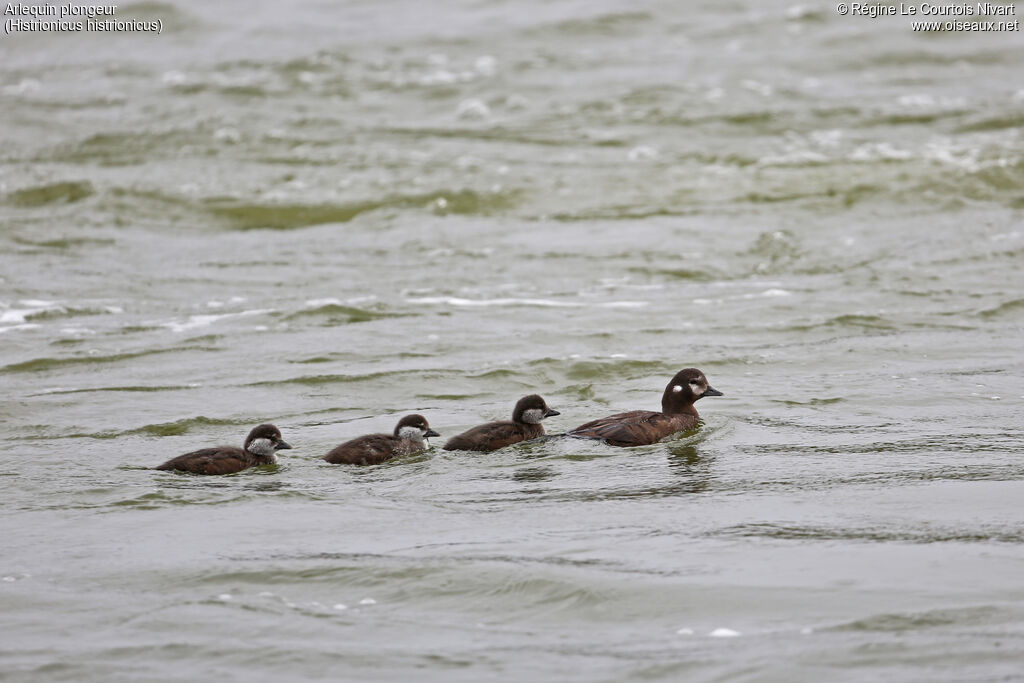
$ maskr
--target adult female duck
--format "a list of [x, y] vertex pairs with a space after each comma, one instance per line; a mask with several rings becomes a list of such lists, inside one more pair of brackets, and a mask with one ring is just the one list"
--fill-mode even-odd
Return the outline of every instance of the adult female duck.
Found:
[[586, 423], [567, 432], [570, 436], [601, 439], [614, 446], [628, 447], [652, 444], [678, 432], [693, 429], [700, 419], [693, 403], [705, 396], [723, 396], [721, 392], [710, 386], [703, 372], [695, 368], [687, 368], [678, 372], [665, 388], [662, 399], [662, 412], [640, 410], [616, 414]]

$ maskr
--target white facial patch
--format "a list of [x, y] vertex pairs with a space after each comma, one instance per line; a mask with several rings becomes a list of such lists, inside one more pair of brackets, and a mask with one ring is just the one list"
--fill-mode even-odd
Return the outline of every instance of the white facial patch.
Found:
[[251, 441], [248, 447], [248, 449], [251, 453], [262, 456], [267, 456], [274, 455], [275, 451], [273, 442], [269, 439], [263, 438], [258, 438]]
[[682, 391], [683, 387], [680, 385], [676, 385], [672, 388], [673, 393], [678, 393]]
[[405, 426], [400, 429], [398, 434], [401, 439], [408, 439], [416, 441], [422, 441], [424, 431], [419, 428], [411, 426]]
[[705, 390], [699, 383], [695, 381], [691, 381], [689, 384], [692, 392], [695, 396], [699, 396], [703, 394]]
[[538, 424], [544, 419], [544, 411], [537, 408], [529, 409], [523, 412], [522, 419], [523, 422], [529, 424]]

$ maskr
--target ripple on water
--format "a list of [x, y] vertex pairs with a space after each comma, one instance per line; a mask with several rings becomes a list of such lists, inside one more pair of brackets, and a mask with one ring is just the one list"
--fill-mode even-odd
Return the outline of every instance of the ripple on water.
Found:
[[90, 354], [60, 358], [37, 358], [0, 367], [0, 373], [5, 372], [17, 373], [24, 372], [41, 372], [54, 371], [73, 366], [114, 363], [157, 355], [196, 350], [205, 351], [214, 351], [218, 349], [202, 346], [180, 346], [175, 348], [153, 349], [111, 354]]
[[991, 625], [1003, 623], [1016, 618], [1011, 612], [1001, 607], [983, 605], [957, 608], [930, 610], [910, 613], [889, 613], [879, 614], [823, 629], [827, 631], [874, 631], [890, 633], [912, 632], [926, 629]]
[[817, 541], [845, 541], [879, 543], [997, 543], [1018, 545], [1024, 543], [1024, 531], [1014, 528], [1001, 528], [997, 527], [974, 529], [959, 527], [945, 527], [930, 524], [915, 528], [871, 527], [809, 526], [766, 523], [735, 525], [708, 532], [712, 536], [755, 537], [784, 540]]

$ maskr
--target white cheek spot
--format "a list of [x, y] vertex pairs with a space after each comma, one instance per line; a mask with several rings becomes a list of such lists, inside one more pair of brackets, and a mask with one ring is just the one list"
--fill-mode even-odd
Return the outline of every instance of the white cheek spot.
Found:
[[705, 390], [698, 382], [692, 381], [694, 382], [690, 382], [690, 387], [693, 394], [699, 396], [703, 394]]
[[523, 412], [522, 418], [523, 422], [530, 424], [538, 424], [544, 419], [544, 411], [534, 408], [536, 409], [529, 409]]
[[404, 439], [421, 440], [422, 438], [423, 431], [416, 427], [406, 426], [399, 429], [399, 437]]
[[258, 455], [265, 456], [274, 455], [274, 445], [269, 439], [263, 438], [258, 438], [250, 442], [248, 449], [250, 452]]
[[680, 385], [676, 385], [672, 388], [673, 393], [678, 393], [682, 391], [683, 387]]

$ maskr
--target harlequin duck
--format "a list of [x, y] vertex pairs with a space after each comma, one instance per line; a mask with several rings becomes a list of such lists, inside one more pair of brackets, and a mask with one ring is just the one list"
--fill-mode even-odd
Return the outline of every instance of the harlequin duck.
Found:
[[341, 444], [329, 452], [323, 459], [332, 464], [350, 464], [365, 465], [378, 464], [394, 458], [413, 454], [422, 451], [429, 445], [425, 442], [426, 437], [436, 437], [440, 436], [436, 431], [432, 430], [424, 417], [416, 413], [403, 417], [397, 424], [392, 435], [380, 433], [361, 436]]
[[493, 451], [518, 442], [543, 436], [546, 432], [540, 423], [544, 418], [559, 415], [558, 411], [549, 408], [541, 396], [534, 394], [520, 399], [516, 404], [511, 421], [497, 421], [477, 426], [450, 439], [444, 446], [444, 450], [463, 450], [485, 452]]
[[278, 460], [275, 451], [293, 448], [288, 442], [283, 441], [279, 429], [271, 424], [261, 424], [253, 429], [246, 438], [243, 448], [225, 446], [203, 449], [181, 455], [170, 460], [155, 468], [159, 470], [175, 470], [206, 475], [218, 475], [235, 473], [251, 467], [276, 464]]
[[570, 436], [603, 439], [610, 445], [627, 447], [652, 444], [680, 431], [692, 429], [698, 425], [699, 416], [693, 404], [703, 396], [723, 396], [722, 392], [711, 387], [703, 373], [694, 367], [680, 370], [666, 387], [662, 399], [662, 413], [639, 410], [612, 415], [584, 424], [566, 433]]

